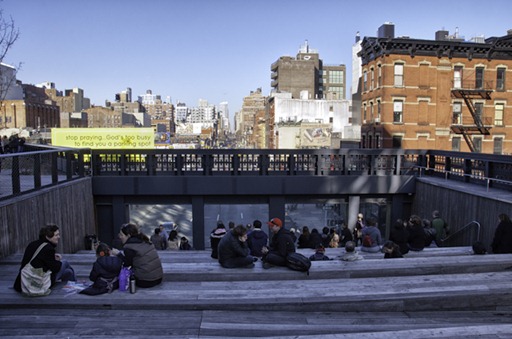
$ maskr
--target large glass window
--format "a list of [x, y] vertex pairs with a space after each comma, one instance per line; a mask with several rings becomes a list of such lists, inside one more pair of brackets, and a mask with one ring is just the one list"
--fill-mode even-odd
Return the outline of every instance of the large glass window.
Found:
[[498, 104], [495, 104], [495, 114], [494, 125], [497, 126], [502, 126], [504, 125], [503, 121], [504, 113], [504, 104], [500, 103], [496, 103]]
[[393, 103], [394, 111], [393, 118], [393, 122], [396, 123], [402, 123], [403, 121], [403, 101], [401, 100], [395, 100]]
[[404, 85], [404, 64], [400, 63], [398, 63], [394, 65], [394, 86], [399, 87], [403, 87]]
[[329, 71], [329, 83], [334, 84], [343, 84], [343, 71], [335, 70], [331, 70], [333, 71]]
[[473, 140], [474, 147], [474, 151], [477, 153], [481, 153], [482, 151], [482, 138], [480, 137], [475, 137]]
[[499, 91], [504, 91], [505, 89], [505, 79], [506, 69], [504, 68], [497, 68], [497, 73], [496, 90]]

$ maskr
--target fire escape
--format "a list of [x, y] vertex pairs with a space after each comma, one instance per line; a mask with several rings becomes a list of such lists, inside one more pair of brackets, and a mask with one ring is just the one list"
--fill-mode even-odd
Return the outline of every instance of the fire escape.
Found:
[[467, 84], [465, 81], [462, 87], [460, 82], [458, 83], [459, 87], [455, 82], [454, 87], [451, 91], [451, 96], [454, 98], [463, 99], [472, 117], [472, 121], [468, 121], [468, 124], [462, 123], [454, 117], [451, 127], [452, 132], [463, 136], [471, 152], [475, 152], [475, 145], [471, 135], [490, 135], [490, 125], [484, 125], [482, 117], [483, 112], [477, 112], [474, 100], [491, 100], [492, 87], [487, 82], [485, 87], [482, 80], [481, 82], [477, 77], [477, 81], [473, 81], [474, 87], [470, 86], [463, 86]]

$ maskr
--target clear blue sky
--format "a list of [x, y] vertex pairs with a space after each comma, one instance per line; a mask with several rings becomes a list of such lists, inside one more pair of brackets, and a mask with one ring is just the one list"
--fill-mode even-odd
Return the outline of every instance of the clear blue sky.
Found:
[[243, 98], [260, 86], [266, 96], [270, 91], [270, 65], [282, 55], [295, 56], [301, 44], [307, 39], [311, 48], [317, 49], [325, 64], [345, 64], [347, 68], [347, 96], [350, 90], [351, 51], [356, 32], [360, 31], [361, 36], [375, 36], [379, 26], [388, 21], [395, 23], [395, 35], [423, 39], [434, 39], [435, 31], [445, 29], [452, 33], [459, 27], [459, 34], [468, 39], [474, 36], [503, 36], [512, 26], [512, 4], [511, 0], [467, 1], [403, 1], [285, 0], [124, 0], [0, 0], [0, 5], [6, 17], [12, 16], [21, 33], [19, 40], [3, 60], [11, 65], [23, 64], [17, 78], [24, 83], [36, 84], [46, 81], [54, 82], [59, 90], [81, 87], [94, 105], [104, 105], [105, 99], [113, 101], [116, 93], [132, 87], [134, 99], [149, 89], [163, 97], [170, 96], [174, 105], [178, 100], [194, 107], [201, 98], [215, 105], [228, 100], [231, 117], [240, 109]]

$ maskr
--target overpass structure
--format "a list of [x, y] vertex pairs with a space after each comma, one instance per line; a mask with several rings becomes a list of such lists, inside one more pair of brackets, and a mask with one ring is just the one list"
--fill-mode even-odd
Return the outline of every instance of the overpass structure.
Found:
[[[508, 207], [508, 197], [500, 200], [495, 192], [510, 192], [512, 159], [507, 156], [427, 150], [371, 149], [274, 150], [237, 149], [233, 150], [139, 150], [42, 149], [33, 147], [29, 152], [1, 156], [3, 161], [3, 170], [0, 174], [1, 191], [0, 206], [21, 202], [28, 196], [32, 197], [57, 187], [80, 182], [86, 195], [80, 198], [73, 191], [56, 204], [53, 219], [59, 219], [58, 210], [69, 213], [86, 205], [81, 215], [72, 220], [74, 237], [70, 240], [79, 250], [85, 232], [96, 233], [100, 239], [112, 239], [123, 223], [130, 221], [130, 205], [190, 205], [190, 235], [197, 250], [206, 248], [207, 230], [213, 226], [205, 225], [205, 209], [212, 204], [266, 205], [269, 217], [279, 217], [286, 220], [289, 207], [299, 204], [317, 204], [336, 207], [339, 219], [351, 225], [362, 207], [378, 219], [381, 232], [386, 235], [395, 220], [414, 213], [429, 218], [432, 209], [439, 209], [454, 229], [468, 224], [472, 212], [475, 218], [495, 220], [498, 212]], [[472, 210], [472, 206], [481, 202], [470, 197], [478, 190], [492, 200], [496, 209]], [[35, 225], [37, 230], [43, 222], [51, 222], [42, 212], [39, 220], [15, 221]], [[489, 238], [495, 225], [490, 222], [484, 223], [483, 231]], [[463, 186], [457, 194], [441, 190], [451, 185]], [[437, 183], [425, 186], [429, 179], [440, 179]], [[462, 240], [466, 246], [474, 236]], [[376, 198], [381, 203], [372, 205]], [[7, 252], [12, 246], [5, 245]], [[418, 187], [422, 190], [419, 196]]]

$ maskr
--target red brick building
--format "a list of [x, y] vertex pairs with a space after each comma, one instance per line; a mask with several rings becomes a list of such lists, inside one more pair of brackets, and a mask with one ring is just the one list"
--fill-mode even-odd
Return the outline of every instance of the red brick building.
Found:
[[361, 130], [361, 148], [371, 148], [435, 149], [503, 154], [512, 154], [512, 34], [500, 37], [493, 37], [476, 42], [465, 41], [449, 35], [447, 31], [439, 31], [434, 40], [386, 37], [381, 38], [365, 37], [362, 42], [360, 56], [362, 61]]

